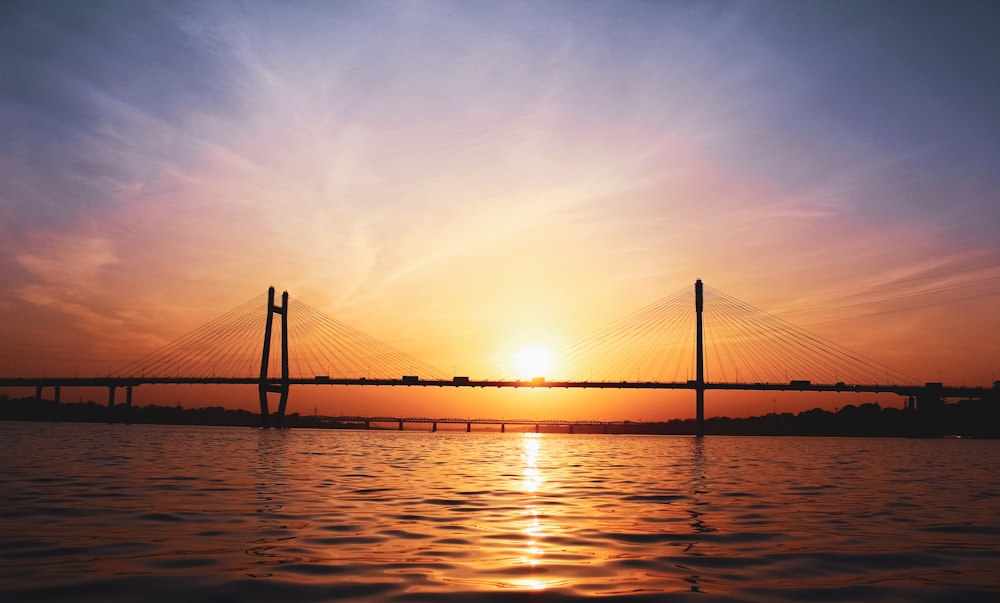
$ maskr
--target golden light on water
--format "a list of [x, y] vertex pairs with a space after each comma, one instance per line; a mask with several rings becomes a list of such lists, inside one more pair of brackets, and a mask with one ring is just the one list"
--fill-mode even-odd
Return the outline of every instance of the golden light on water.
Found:
[[538, 512], [534, 507], [530, 507], [526, 510], [531, 517], [528, 526], [522, 531], [531, 538], [527, 543], [525, 554], [521, 559], [522, 563], [535, 567], [541, 563], [544, 552], [540, 545], [543, 530], [539, 523]]
[[[523, 466], [522, 491], [530, 497], [524, 509], [525, 524], [521, 531], [527, 536], [521, 554], [513, 565], [520, 566], [527, 566], [531, 571], [546, 572], [544, 560], [546, 549], [545, 539], [551, 532], [551, 524], [546, 523], [544, 513], [540, 512], [536, 500], [541, 493], [546, 481], [540, 464], [544, 467], [542, 445], [544, 438], [540, 433], [523, 433], [521, 441]], [[554, 576], [545, 579], [533, 576], [512, 579], [510, 583], [513, 587], [524, 590], [542, 590], [566, 583], [565, 579]]]
[[526, 493], [536, 493], [544, 481], [544, 479], [538, 466], [538, 461], [540, 452], [541, 438], [540, 434], [534, 433], [525, 433], [522, 439], [523, 447], [523, 451], [522, 455], [524, 462], [522, 488]]
[[520, 579], [513, 582], [514, 585], [525, 590], [543, 590], [550, 586], [551, 584], [545, 581], [536, 579]]

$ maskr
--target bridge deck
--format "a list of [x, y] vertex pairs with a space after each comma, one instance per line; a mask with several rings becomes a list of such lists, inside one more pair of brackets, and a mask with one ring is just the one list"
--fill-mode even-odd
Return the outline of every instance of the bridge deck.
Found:
[[[697, 390], [699, 386], [695, 381], [677, 382], [622, 381], [616, 382], [521, 380], [471, 380], [464, 378], [449, 380], [338, 378], [320, 376], [308, 378], [289, 378], [288, 385], [321, 385], [399, 387], [515, 388], [600, 389], [620, 389]], [[793, 391], [863, 393], [889, 393], [905, 396], [916, 396], [929, 393], [945, 398], [980, 398], [995, 395], [997, 388], [950, 386], [938, 384], [849, 384], [843, 383], [823, 384], [800, 381], [782, 383], [705, 382], [704, 390], [747, 391]], [[23, 378], [0, 378], [0, 387], [133, 387], [146, 384], [256, 385], [261, 381], [255, 377], [27, 377]], [[267, 383], [278, 384], [280, 379], [272, 379]]]

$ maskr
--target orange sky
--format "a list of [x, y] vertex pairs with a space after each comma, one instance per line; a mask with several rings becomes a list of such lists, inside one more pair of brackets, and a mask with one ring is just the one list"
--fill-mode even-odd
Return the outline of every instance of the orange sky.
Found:
[[[4, 375], [107, 374], [273, 286], [450, 374], [487, 378], [509, 371], [516, 352], [533, 344], [557, 351], [642, 306], [694, 284], [695, 279], [921, 381], [988, 386], [1000, 370], [1000, 256], [998, 83], [997, 11], [970, 5], [947, 11], [932, 5], [898, 15], [892, 4], [811, 5], [803, 11], [781, 4], [626, 3], [303, 5], [252, 3], [238, 12], [200, 5], [182, 16], [161, 5], [75, 15], [88, 25], [67, 36], [73, 20], [44, 8], [19, 7], [0, 26], [0, 104], [0, 270], [6, 295], [0, 303]], [[598, 392], [314, 391], [292, 392], [292, 410], [381, 414], [633, 418], [692, 416], [693, 394], [616, 395]], [[755, 414], [783, 404], [772, 396], [727, 400], [709, 395], [708, 414]], [[791, 396], [784, 410], [869, 401], [834, 396], [817, 400]], [[221, 392], [190, 397], [253, 409], [257, 398]], [[139, 388], [136, 402], [176, 402], [177, 394]], [[105, 400], [105, 391], [64, 395]]]

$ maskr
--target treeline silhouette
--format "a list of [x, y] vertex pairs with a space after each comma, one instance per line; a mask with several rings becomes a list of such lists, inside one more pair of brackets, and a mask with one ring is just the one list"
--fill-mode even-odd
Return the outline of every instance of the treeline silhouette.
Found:
[[[845, 406], [833, 412], [817, 408], [797, 413], [774, 413], [746, 418], [714, 417], [706, 418], [705, 433], [711, 435], [917, 437], [957, 436], [979, 438], [1000, 438], [1000, 402], [988, 400], [965, 400], [950, 404], [940, 404], [923, 410], [883, 408], [876, 402]], [[260, 414], [216, 406], [197, 408], [161, 405], [132, 406], [118, 405], [111, 407], [93, 402], [60, 403], [32, 398], [12, 399], [0, 394], [0, 420], [67, 422], [105, 422], [155, 424], [260, 427]], [[675, 419], [663, 422], [632, 422], [597, 424], [575, 424], [573, 433], [693, 435], [696, 429], [695, 419]], [[288, 428], [365, 429], [365, 423], [343, 421], [335, 417], [293, 413], [285, 417], [284, 426]], [[568, 432], [568, 425], [538, 425], [540, 432]], [[534, 426], [510, 425], [508, 431], [534, 430]], [[499, 426], [480, 425], [477, 430], [499, 429]]]
[[[1000, 405], [988, 400], [965, 400], [952, 404], [945, 404], [923, 411], [909, 409], [883, 408], [877, 403], [844, 406], [834, 413], [818, 408], [797, 413], [776, 413], [746, 418], [715, 417], [706, 419], [706, 433], [720, 435], [857, 436], [866, 437], [933, 437], [956, 436], [980, 438], [1000, 438]], [[693, 425], [693, 419], [685, 422]]]

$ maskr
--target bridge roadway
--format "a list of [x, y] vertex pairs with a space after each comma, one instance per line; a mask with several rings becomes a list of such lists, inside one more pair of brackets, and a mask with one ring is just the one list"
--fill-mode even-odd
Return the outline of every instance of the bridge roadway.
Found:
[[432, 432], [438, 432], [438, 425], [465, 425], [465, 432], [472, 432], [472, 425], [488, 425], [499, 426], [501, 433], [506, 432], [508, 426], [532, 426], [534, 433], [539, 433], [543, 427], [551, 429], [564, 428], [572, 435], [577, 428], [599, 428], [601, 433], [609, 434], [609, 427], [640, 426], [646, 423], [626, 420], [601, 421], [597, 420], [564, 420], [469, 418], [396, 417], [382, 416], [367, 417], [359, 416], [337, 416], [328, 418], [329, 423], [345, 426], [364, 425], [365, 429], [371, 429], [374, 424], [395, 424], [398, 431], [404, 431], [404, 424], [429, 424]]
[[[410, 377], [397, 379], [339, 378], [317, 376], [306, 378], [288, 378], [288, 385], [328, 385], [394, 387], [540, 388], [581, 389], [658, 389], [697, 390], [699, 385], [696, 381], [676, 382], [625, 381], [616, 382], [596, 381], [549, 381], [536, 378], [532, 380], [473, 380], [463, 377], [446, 380], [427, 380]], [[983, 398], [996, 396], [1000, 387], [997, 383], [993, 388], [980, 387], [948, 386], [938, 383], [928, 383], [923, 385], [875, 384], [821, 384], [808, 381], [793, 380], [787, 383], [706, 382], [703, 390], [752, 391], [796, 391], [858, 393], [891, 393], [906, 397], [932, 395], [939, 398]], [[168, 384], [235, 385], [260, 385], [260, 378], [254, 377], [109, 377], [26, 377], [0, 378], [0, 387], [87, 387], [128, 388], [143, 385]], [[281, 379], [269, 379], [268, 384], [281, 385]]]

